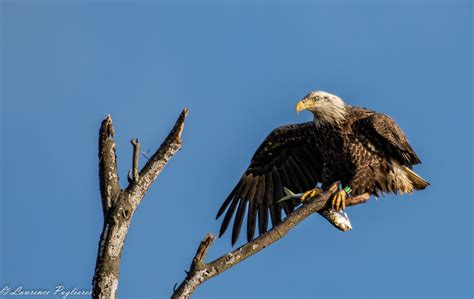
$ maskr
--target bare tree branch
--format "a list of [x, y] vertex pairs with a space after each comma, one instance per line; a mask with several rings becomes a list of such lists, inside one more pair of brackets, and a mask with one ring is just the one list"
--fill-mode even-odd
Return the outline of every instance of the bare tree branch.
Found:
[[117, 168], [115, 144], [113, 137], [115, 132], [114, 131], [110, 115], [108, 115], [102, 122], [99, 133], [99, 174], [100, 188], [104, 217], [108, 210], [112, 205], [113, 199], [120, 193], [119, 181], [117, 173]]
[[133, 146], [133, 155], [132, 166], [133, 182], [137, 182], [139, 177], [138, 170], [138, 165], [140, 149], [140, 144], [138, 139], [132, 139], [131, 142]]
[[159, 148], [138, 174], [138, 158], [140, 145], [137, 139], [131, 141], [134, 147], [133, 158], [133, 179], [125, 190], [120, 190], [118, 182], [115, 149], [115, 143], [112, 138], [114, 134], [111, 117], [107, 116], [102, 123], [99, 136], [99, 174], [104, 215], [104, 224], [100, 239], [95, 271], [93, 281], [93, 298], [116, 298], [121, 255], [124, 243], [133, 214], [151, 185], [161, 172], [171, 158], [181, 147], [182, 143], [181, 136], [188, 110], [184, 108], [173, 128]]
[[[197, 287], [207, 280], [225, 271], [251, 256], [282, 238], [290, 230], [307, 217], [314, 213], [325, 209], [330, 197], [337, 189], [337, 182], [318, 197], [311, 199], [289, 215], [279, 224], [270, 230], [253, 240], [211, 262], [205, 263], [204, 259], [212, 243], [216, 239], [210, 233], [202, 240], [185, 279], [174, 292], [171, 298], [175, 299], [180, 298], [190, 298]], [[370, 196], [368, 193], [363, 195], [347, 198], [346, 202], [346, 206], [350, 206], [366, 202]]]

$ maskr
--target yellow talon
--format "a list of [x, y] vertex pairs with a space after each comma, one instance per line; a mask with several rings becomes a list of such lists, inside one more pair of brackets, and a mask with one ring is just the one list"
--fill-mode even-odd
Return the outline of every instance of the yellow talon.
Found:
[[303, 202], [305, 201], [309, 198], [313, 198], [320, 194], [321, 192], [321, 190], [317, 188], [314, 188], [304, 193], [300, 198], [301, 202]]
[[340, 190], [336, 192], [332, 195], [332, 197], [331, 204], [333, 209], [337, 211], [344, 210], [345, 208], [346, 193], [344, 190]]

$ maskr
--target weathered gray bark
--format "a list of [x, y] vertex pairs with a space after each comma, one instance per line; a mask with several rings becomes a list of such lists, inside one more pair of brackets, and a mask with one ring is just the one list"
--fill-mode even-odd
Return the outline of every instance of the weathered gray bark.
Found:
[[[210, 247], [215, 239], [211, 234], [207, 234], [200, 244], [191, 264], [190, 268], [185, 279], [174, 292], [172, 295], [172, 299], [183, 298], [190, 298], [197, 287], [207, 280], [225, 271], [251, 256], [285, 236], [290, 230], [307, 217], [316, 212], [321, 211], [326, 208], [327, 203], [332, 195], [337, 189], [337, 182], [319, 196], [310, 200], [286, 217], [281, 223], [252, 241], [251, 241], [211, 262], [207, 263], [204, 260]], [[346, 206], [350, 206], [366, 202], [371, 197], [367, 194], [359, 196], [346, 198]]]
[[113, 126], [111, 117], [107, 116], [102, 123], [99, 135], [99, 173], [100, 187], [104, 218], [104, 224], [102, 233], [100, 237], [96, 266], [93, 281], [93, 298], [115, 298], [118, 284], [120, 261], [123, 246], [133, 214], [143, 198], [146, 192], [171, 158], [181, 147], [182, 143], [181, 137], [188, 110], [184, 109], [171, 131], [159, 148], [147, 162], [142, 170], [138, 173], [138, 161], [140, 144], [137, 139], [132, 140], [134, 151], [133, 156], [132, 177], [126, 189], [120, 189], [118, 180]]

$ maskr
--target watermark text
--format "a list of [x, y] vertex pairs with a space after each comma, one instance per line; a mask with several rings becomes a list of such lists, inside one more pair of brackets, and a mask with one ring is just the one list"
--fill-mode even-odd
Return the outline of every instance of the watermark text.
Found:
[[13, 287], [9, 285], [5, 285], [0, 290], [0, 296], [57, 296], [63, 299], [66, 299], [73, 296], [92, 296], [92, 290], [82, 290], [76, 287], [70, 288], [71, 289], [66, 288], [62, 285], [58, 285], [51, 289], [29, 289], [24, 287], [20, 285], [20, 286]]

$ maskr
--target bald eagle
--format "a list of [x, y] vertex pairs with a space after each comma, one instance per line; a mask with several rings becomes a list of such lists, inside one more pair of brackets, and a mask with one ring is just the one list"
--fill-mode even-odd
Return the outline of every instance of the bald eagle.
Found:
[[299, 203], [292, 200], [279, 202], [284, 195], [284, 187], [299, 193], [304, 193], [300, 200], [315, 196], [320, 192], [316, 185], [320, 184], [322, 189], [327, 189], [334, 181], [340, 181], [344, 189], [336, 192], [331, 202], [331, 207], [337, 211], [345, 208], [346, 195], [360, 195], [366, 193], [377, 196], [390, 192], [398, 194], [403, 194], [426, 188], [430, 184], [412, 170], [413, 165], [421, 163], [399, 126], [388, 116], [365, 108], [353, 107], [346, 104], [341, 98], [326, 92], [316, 91], [310, 93], [297, 103], [296, 112], [307, 110], [314, 115], [313, 121], [299, 124], [286, 125], [275, 129], [266, 137], [253, 156], [250, 165], [217, 212], [217, 219], [226, 211], [220, 230], [220, 237], [226, 231], [233, 215], [235, 214], [232, 233], [232, 246], [238, 240], [246, 208], [248, 209], [247, 224], [247, 241], [253, 240], [256, 228], [257, 216], [260, 235], [267, 231], [269, 214], [273, 226], [281, 222], [282, 210], [287, 214], [291, 213]]

